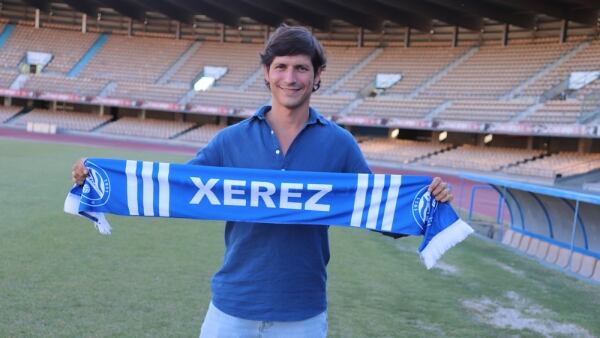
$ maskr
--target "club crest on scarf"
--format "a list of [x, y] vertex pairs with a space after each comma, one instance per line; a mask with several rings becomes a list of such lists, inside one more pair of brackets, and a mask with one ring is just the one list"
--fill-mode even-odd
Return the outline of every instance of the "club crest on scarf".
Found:
[[81, 203], [92, 206], [100, 206], [106, 204], [110, 195], [110, 182], [108, 176], [104, 170], [92, 162], [87, 161], [86, 164], [89, 170], [89, 174], [84, 184], [81, 199]]
[[427, 191], [428, 187], [424, 187], [418, 191], [413, 200], [412, 207], [412, 211], [413, 217], [416, 223], [423, 229], [428, 222], [428, 216], [430, 213], [430, 208], [435, 208], [437, 201], [431, 197], [431, 194]]

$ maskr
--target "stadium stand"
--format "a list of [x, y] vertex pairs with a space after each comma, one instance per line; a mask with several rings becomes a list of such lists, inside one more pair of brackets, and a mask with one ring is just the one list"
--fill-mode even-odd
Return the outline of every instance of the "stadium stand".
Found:
[[436, 144], [425, 142], [407, 140], [393, 139], [387, 139], [373, 138], [375, 139], [365, 140], [359, 143], [360, 148], [368, 159], [394, 162], [405, 163], [409, 163], [414, 161], [423, 156], [429, 156], [438, 152], [448, 149], [449, 145]]
[[0, 68], [0, 87], [3, 88], [9, 88], [15, 79], [18, 75], [16, 71], [11, 69], [6, 69]]
[[0, 106], [0, 123], [7, 121], [9, 119], [19, 112], [22, 108], [21, 107], [9, 106]]
[[318, 110], [322, 114], [325, 116], [330, 116], [342, 113], [341, 112], [352, 100], [349, 96], [331, 95], [315, 95], [311, 97], [311, 106]]
[[600, 40], [593, 40], [589, 45], [571, 58], [543, 76], [524, 89], [523, 96], [537, 97], [541, 96], [545, 91], [550, 89], [566, 79], [572, 71], [589, 71], [600, 70], [600, 58], [597, 56], [600, 55]]
[[205, 124], [197, 128], [191, 130], [183, 134], [176, 139], [182, 141], [194, 142], [202, 144], [206, 144], [220, 131], [225, 127], [219, 125], [213, 124]]
[[72, 78], [50, 74], [41, 73], [41, 74], [32, 75], [24, 84], [22, 88], [28, 90], [40, 92], [47, 92], [69, 94], [74, 94], [80, 96], [98, 96], [103, 88], [107, 85], [108, 80], [100, 80], [81, 78]]
[[250, 75], [258, 69], [259, 63], [257, 56], [262, 49], [262, 45], [256, 44], [222, 43], [212, 42], [204, 42], [196, 51], [178, 70], [170, 80], [170, 82], [186, 84], [191, 89], [192, 83], [202, 72], [204, 66], [212, 66], [227, 67], [228, 71], [222, 78], [218, 80], [217, 85], [222, 86], [239, 87]]
[[453, 100], [452, 104], [435, 117], [436, 119], [443, 120], [479, 121], [486, 122], [496, 121], [503, 122], [509, 121], [519, 113], [527, 109], [532, 103], [528, 101], [519, 100], [509, 101], [487, 100], [463, 99], [454, 101]]
[[573, 42], [557, 44], [552, 40], [546, 39], [533, 40], [529, 39], [513, 40], [508, 46], [490, 45], [484, 45], [472, 56], [460, 64], [439, 81], [430, 86], [427, 91], [421, 95], [440, 97], [469, 98], [477, 97], [486, 98], [498, 98], [539, 71], [546, 65], [559, 57], [574, 46]]
[[593, 170], [600, 169], [600, 153], [587, 153], [565, 152], [560, 152], [555, 154], [523, 163], [516, 166], [509, 167], [502, 170], [506, 172], [520, 175], [537, 176], [551, 178], [576, 175], [588, 172]]
[[486, 147], [467, 145], [463, 145], [456, 148], [419, 161], [420, 164], [426, 164], [432, 166], [444, 166], [454, 168], [469, 169], [483, 171], [496, 171], [512, 164], [534, 158], [543, 154], [543, 150], [532, 150], [504, 147]]
[[119, 82], [112, 92], [107, 93], [106, 97], [129, 99], [145, 101], [153, 101], [173, 103], [178, 103], [181, 98], [189, 91], [189, 89], [178, 87], [174, 87], [163, 85], [148, 84], [133, 82]]
[[43, 28], [37, 29], [30, 27], [18, 25], [4, 46], [0, 50], [0, 67], [16, 68], [28, 51], [42, 52], [46, 52], [53, 55], [52, 59], [45, 69], [48, 72], [54, 72], [65, 73], [69, 71], [93, 43], [98, 36], [95, 34], [81, 34], [80, 32]]
[[133, 37], [111, 35], [100, 51], [81, 73], [80, 76], [85, 78], [104, 79], [119, 81], [152, 84], [166, 71], [189, 46], [190, 41], [159, 38]]
[[230, 109], [241, 109], [254, 111], [259, 107], [267, 102], [270, 98], [269, 92], [265, 89], [256, 92], [250, 91], [241, 91], [217, 88], [216, 87], [210, 90], [196, 92], [190, 103], [200, 105], [215, 107], [222, 107]]
[[28, 113], [18, 117], [15, 123], [18, 125], [27, 125], [27, 122], [52, 124], [62, 129], [82, 131], [90, 131], [107, 122], [112, 118], [109, 116], [101, 116], [91, 113], [56, 111], [45, 110], [37, 108]]
[[582, 101], [575, 99], [569, 99], [567, 100], [557, 100], [547, 101], [542, 107], [538, 109], [531, 115], [525, 118], [522, 122], [536, 123], [562, 123], [567, 124], [576, 122], [581, 113]]
[[131, 136], [147, 138], [170, 139], [193, 127], [195, 124], [191, 122], [181, 122], [152, 119], [142, 119], [134, 117], [123, 117], [97, 130], [99, 133], [112, 134], [124, 136]]
[[340, 92], [350, 92], [355, 93], [363, 89], [374, 81], [377, 73], [401, 73], [402, 79], [392, 87], [385, 91], [386, 93], [393, 94], [409, 94], [416, 89], [417, 86], [452, 62], [456, 58], [465, 52], [465, 47], [449, 48], [445, 47], [441, 48], [431, 47], [416, 47], [412, 48], [387, 48], [379, 55], [361, 70], [343, 84], [338, 90]]
[[443, 102], [437, 99], [405, 99], [386, 95], [373, 98], [369, 97], [365, 98], [359, 105], [350, 112], [351, 115], [368, 116], [390, 117], [414, 119], [420, 119], [425, 117], [425, 115], [433, 110]]

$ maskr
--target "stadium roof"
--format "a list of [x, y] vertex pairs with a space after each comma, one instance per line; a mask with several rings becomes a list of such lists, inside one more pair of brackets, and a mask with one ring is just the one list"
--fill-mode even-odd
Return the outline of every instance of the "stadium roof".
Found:
[[[598, 24], [598, 13], [600, 9], [600, 1], [595, 0], [407, 0], [206, 0], [62, 0], [75, 10], [92, 15], [97, 15], [99, 7], [109, 7], [130, 18], [143, 21], [147, 12], [159, 12], [174, 20], [192, 24], [194, 15], [204, 15], [218, 22], [231, 26], [239, 26], [241, 17], [248, 17], [260, 23], [271, 26], [276, 26], [289, 19], [323, 30], [329, 30], [332, 20], [339, 19], [371, 31], [382, 31], [384, 21], [389, 21], [423, 31], [430, 31], [434, 20], [472, 30], [480, 30], [483, 26], [483, 18], [528, 29], [534, 29], [538, 15], [544, 15], [576, 22], [586, 25], [594, 26]], [[24, 2], [43, 11], [50, 11], [50, 0], [25, 0]]]

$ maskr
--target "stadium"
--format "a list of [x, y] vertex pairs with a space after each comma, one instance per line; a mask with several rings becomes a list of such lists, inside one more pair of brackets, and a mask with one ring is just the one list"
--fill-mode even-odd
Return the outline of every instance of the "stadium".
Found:
[[320, 89], [311, 96], [311, 107], [352, 133], [374, 172], [441, 176], [452, 185], [454, 207], [478, 233], [449, 252], [433, 271], [424, 270], [415, 254], [418, 238], [394, 240], [372, 233], [331, 229], [332, 260], [329, 266], [329, 334], [333, 337], [471, 336], [600, 337], [600, 41], [600, 3], [593, 0], [428, 0], [424, 1], [294, 0], [152, 0], [0, 0], [0, 186], [3, 218], [0, 222], [0, 337], [70, 336], [165, 337], [196, 336], [210, 298], [209, 279], [222, 261], [223, 222], [115, 218], [115, 234], [109, 238], [100, 237], [80, 220], [62, 213], [62, 203], [70, 185], [70, 168], [79, 157], [104, 157], [180, 163], [187, 161], [222, 129], [252, 116], [258, 107], [270, 104], [270, 92], [265, 86], [259, 55], [271, 33], [282, 24], [307, 26], [325, 47], [328, 60]]

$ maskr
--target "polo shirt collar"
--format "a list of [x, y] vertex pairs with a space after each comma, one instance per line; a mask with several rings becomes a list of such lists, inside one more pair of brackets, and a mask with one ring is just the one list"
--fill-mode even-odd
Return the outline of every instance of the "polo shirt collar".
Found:
[[[309, 107], [309, 117], [307, 123], [306, 122], [307, 125], [319, 123], [324, 125], [328, 124], [328, 120], [311, 107]], [[265, 114], [272, 109], [270, 105], [266, 105], [261, 107], [257, 110], [253, 116], [253, 118], [256, 118], [260, 120], [264, 120], [266, 118]]]

